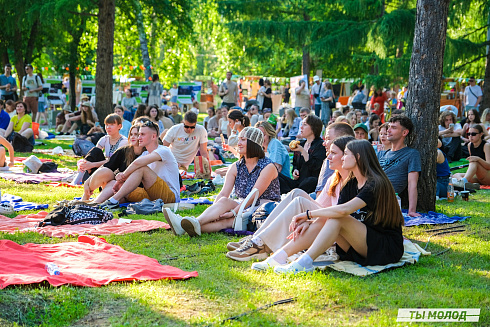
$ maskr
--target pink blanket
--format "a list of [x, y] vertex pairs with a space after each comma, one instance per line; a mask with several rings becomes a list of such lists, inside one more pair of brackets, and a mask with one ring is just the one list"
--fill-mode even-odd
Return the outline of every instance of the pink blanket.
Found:
[[43, 173], [39, 174], [23, 173], [0, 173], [0, 178], [14, 181], [17, 183], [21, 183], [38, 184], [42, 182], [56, 182], [61, 181], [65, 178], [69, 177], [72, 173]]
[[95, 225], [86, 224], [78, 225], [68, 225], [37, 227], [38, 223], [44, 219], [48, 213], [43, 210], [37, 214], [21, 215], [14, 218], [10, 218], [0, 215], [0, 231], [11, 233], [32, 231], [50, 237], [56, 237], [61, 238], [67, 236], [86, 235], [84, 234], [95, 235], [108, 235], [112, 234], [119, 235], [143, 231], [147, 231], [161, 228], [170, 229], [170, 226], [166, 223], [154, 220], [133, 220], [129, 223], [123, 223], [119, 224], [119, 219], [113, 219], [106, 223]]
[[[13, 285], [29, 284], [47, 281], [54, 286], [66, 284], [95, 287], [118, 281], [177, 279], [186, 279], [199, 276], [197, 272], [186, 272], [174, 267], [160, 265], [157, 260], [144, 256], [125, 251], [119, 246], [108, 244], [104, 239], [91, 236], [80, 236], [77, 242], [70, 242], [55, 244], [30, 244], [21, 245], [9, 240], [0, 240], [0, 289]], [[60, 275], [49, 275], [44, 266], [48, 263], [53, 263], [58, 266], [60, 271]]]

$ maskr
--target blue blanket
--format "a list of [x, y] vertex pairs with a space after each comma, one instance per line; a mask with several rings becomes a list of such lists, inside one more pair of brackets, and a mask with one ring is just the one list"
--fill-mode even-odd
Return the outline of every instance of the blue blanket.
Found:
[[48, 204], [40, 204], [29, 202], [22, 202], [22, 198], [18, 196], [7, 194], [3, 194], [1, 198], [1, 202], [3, 203], [4, 202], [9, 203], [13, 206], [14, 210], [14, 211], [31, 210], [35, 210], [44, 209], [48, 208]]
[[416, 226], [426, 224], [447, 224], [454, 223], [459, 221], [463, 221], [470, 216], [466, 216], [462, 217], [458, 216], [449, 217], [443, 214], [430, 211], [427, 213], [419, 213], [423, 216], [417, 217], [412, 217], [408, 216], [408, 210], [404, 209], [402, 212], [404, 216], [405, 222], [405, 227]]

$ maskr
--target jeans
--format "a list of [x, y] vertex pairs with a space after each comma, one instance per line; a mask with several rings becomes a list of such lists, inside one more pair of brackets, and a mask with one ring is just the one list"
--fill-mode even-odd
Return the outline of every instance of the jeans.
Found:
[[439, 198], [445, 198], [447, 197], [447, 193], [448, 185], [450, 177], [437, 177], [437, 181], [436, 194]]
[[314, 105], [315, 115], [318, 117], [320, 117], [321, 109], [322, 105], [321, 107], [321, 104], [316, 104]]

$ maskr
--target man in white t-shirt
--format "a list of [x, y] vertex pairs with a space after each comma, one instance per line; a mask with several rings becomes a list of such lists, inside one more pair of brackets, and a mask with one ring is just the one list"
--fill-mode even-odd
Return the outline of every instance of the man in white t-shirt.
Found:
[[467, 112], [471, 109], [478, 109], [480, 103], [482, 99], [482, 95], [483, 95], [481, 87], [478, 85], [476, 85], [476, 81], [474, 77], [470, 77], [469, 81], [470, 85], [466, 87], [464, 93], [464, 97], [465, 111]]
[[116, 183], [113, 188], [115, 194], [105, 202], [99, 206], [105, 210], [118, 209], [119, 203], [124, 199], [130, 202], [138, 202], [146, 198], [151, 200], [162, 199], [164, 203], [169, 203], [180, 202], [180, 192], [179, 171], [177, 162], [168, 147], [162, 146], [158, 144], [158, 139], [159, 133], [157, 125], [150, 121], [147, 121], [140, 125], [139, 134], [138, 138], [140, 146], [146, 147], [147, 151], [143, 152], [140, 157], [133, 161], [124, 172], [121, 172], [116, 175]]
[[183, 123], [171, 127], [166, 134], [163, 140], [163, 146], [169, 146], [180, 168], [187, 170], [190, 164], [192, 163], [197, 152], [199, 149], [201, 155], [209, 160], [209, 156], [207, 150], [207, 144], [208, 140], [207, 136], [207, 132], [203, 126], [197, 124], [197, 116], [193, 111], [188, 111], [184, 116]]

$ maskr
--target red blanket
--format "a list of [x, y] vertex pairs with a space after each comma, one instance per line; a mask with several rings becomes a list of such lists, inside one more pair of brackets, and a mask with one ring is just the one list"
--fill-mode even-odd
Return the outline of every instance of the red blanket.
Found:
[[97, 225], [84, 224], [80, 225], [67, 225], [40, 227], [36, 227], [40, 221], [44, 220], [48, 212], [42, 211], [37, 214], [21, 215], [14, 218], [10, 218], [0, 215], [0, 231], [11, 233], [31, 231], [51, 237], [57, 237], [61, 238], [67, 236], [71, 236], [88, 234], [93, 235], [108, 235], [112, 234], [119, 235], [142, 231], [147, 231], [161, 228], [170, 229], [170, 226], [166, 223], [154, 220], [133, 220], [129, 223], [125, 223], [119, 224], [119, 219], [110, 220], [109, 222]]
[[[73, 242], [54, 244], [30, 244], [21, 245], [9, 240], [0, 240], [0, 289], [16, 284], [29, 284], [47, 281], [54, 286], [66, 284], [95, 287], [107, 284], [114, 281], [153, 280], [168, 279], [185, 279], [198, 276], [197, 272], [186, 272], [174, 267], [160, 265], [157, 260], [144, 256], [125, 251], [119, 246], [108, 244], [104, 239], [91, 236], [80, 236], [77, 242]], [[56, 264], [60, 269], [60, 275], [49, 275], [44, 266], [49, 262]]]

